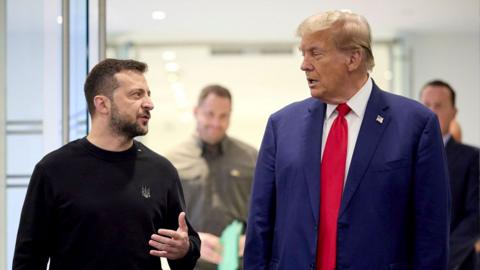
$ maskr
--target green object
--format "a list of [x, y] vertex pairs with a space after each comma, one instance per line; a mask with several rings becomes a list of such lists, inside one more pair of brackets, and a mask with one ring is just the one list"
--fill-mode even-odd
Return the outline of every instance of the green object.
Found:
[[222, 260], [218, 266], [218, 270], [237, 270], [239, 266], [239, 250], [238, 252], [239, 239], [242, 233], [243, 227], [243, 223], [236, 220], [229, 225], [225, 228], [220, 237], [220, 241], [223, 247]]

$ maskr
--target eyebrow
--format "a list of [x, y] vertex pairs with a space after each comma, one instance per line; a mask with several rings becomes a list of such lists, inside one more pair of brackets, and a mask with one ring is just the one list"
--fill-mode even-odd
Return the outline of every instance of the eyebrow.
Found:
[[140, 91], [145, 92], [150, 95], [151, 94], [151, 90], [150, 89], [138, 88], [133, 88], [129, 91], [131, 92]]

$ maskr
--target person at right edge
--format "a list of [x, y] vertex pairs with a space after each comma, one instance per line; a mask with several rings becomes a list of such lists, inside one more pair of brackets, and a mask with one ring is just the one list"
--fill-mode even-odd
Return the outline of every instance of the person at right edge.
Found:
[[457, 111], [455, 103], [456, 95], [452, 87], [446, 82], [439, 80], [429, 81], [422, 89], [420, 96], [421, 102], [435, 113], [439, 120], [443, 138], [448, 164], [452, 201], [452, 215], [450, 233], [450, 244], [448, 270], [475, 270], [476, 256], [474, 247], [475, 243], [480, 237], [479, 186], [479, 149], [456, 141], [450, 133], [449, 129]]
[[246, 270], [289, 270], [293, 269], [342, 270], [445, 270], [447, 265], [450, 207], [450, 193], [447, 167], [440, 128], [436, 115], [418, 102], [383, 91], [375, 83], [369, 74], [374, 65], [371, 43], [370, 27], [363, 16], [344, 11], [330, 11], [310, 16], [298, 27], [298, 34], [301, 38], [300, 50], [303, 55], [302, 69], [305, 73], [312, 97], [289, 105], [274, 114], [269, 118], [260, 150], [254, 178], [250, 210], [247, 225], [244, 265]]

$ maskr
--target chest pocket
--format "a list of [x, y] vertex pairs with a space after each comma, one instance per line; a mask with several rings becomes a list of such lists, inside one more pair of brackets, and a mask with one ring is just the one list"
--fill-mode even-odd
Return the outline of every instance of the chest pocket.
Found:
[[394, 160], [380, 163], [376, 163], [372, 164], [372, 171], [377, 172], [385, 171], [389, 171], [408, 167], [411, 166], [411, 161], [408, 159], [396, 159], [398, 160]]
[[248, 206], [253, 179], [253, 167], [243, 166], [236, 166], [229, 166], [224, 168], [223, 179], [218, 179], [221, 180], [217, 184], [216, 188], [226, 212], [232, 217], [246, 222]]

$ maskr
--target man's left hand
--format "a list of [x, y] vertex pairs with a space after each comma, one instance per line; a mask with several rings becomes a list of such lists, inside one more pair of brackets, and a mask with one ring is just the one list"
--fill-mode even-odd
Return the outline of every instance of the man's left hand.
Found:
[[164, 257], [168, 259], [174, 260], [182, 258], [186, 255], [189, 249], [190, 245], [188, 234], [188, 227], [186, 223], [185, 216], [185, 212], [180, 212], [178, 219], [179, 226], [177, 230], [159, 229], [157, 234], [152, 234], [150, 242], [149, 240], [149, 245], [155, 249], [150, 250], [150, 254], [154, 256], [160, 257]]

